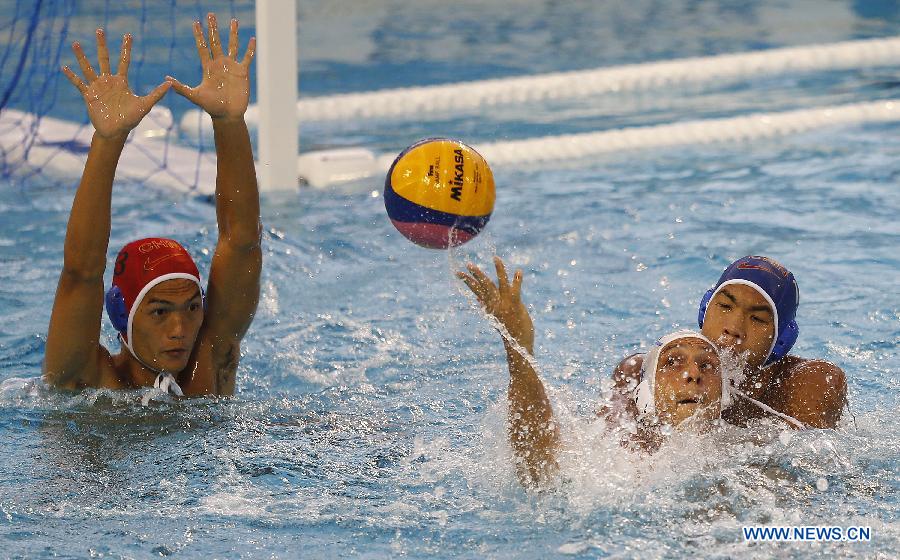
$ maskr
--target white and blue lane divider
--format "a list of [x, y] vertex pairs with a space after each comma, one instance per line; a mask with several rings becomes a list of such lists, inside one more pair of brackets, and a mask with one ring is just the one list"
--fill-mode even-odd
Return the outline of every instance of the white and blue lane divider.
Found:
[[[724, 82], [782, 74], [881, 66], [896, 66], [900, 60], [900, 37], [843, 42], [680, 59], [586, 70], [408, 88], [402, 88], [301, 99], [297, 105], [298, 122], [353, 120], [377, 118], [418, 118], [430, 114], [449, 114], [548, 100], [575, 99], [620, 92], [650, 91], [681, 86]], [[199, 137], [211, 138], [211, 119], [200, 109], [186, 112], [180, 122], [180, 132], [193, 140]], [[250, 127], [258, 125], [258, 111], [252, 104], [245, 117]]]
[[[603, 69], [418, 88], [397, 89], [302, 100], [297, 108], [302, 120], [332, 120], [421, 115], [431, 112], [454, 112], [547, 99], [595, 95], [792, 72], [831, 70], [883, 65], [896, 66], [900, 60], [900, 37], [668, 61]], [[493, 166], [583, 158], [617, 151], [761, 139], [807, 131], [821, 127], [900, 120], [900, 99], [689, 121], [474, 145]], [[118, 176], [182, 191], [211, 194], [215, 183], [215, 153], [178, 145], [170, 141], [174, 125], [171, 112], [157, 107], [140, 130], [136, 130], [120, 161]], [[92, 133], [89, 126], [4, 109], [0, 116], [0, 154], [8, 164], [66, 176], [81, 172]], [[297, 160], [297, 174], [311, 186], [321, 188], [385, 173], [396, 154], [379, 154], [362, 147], [301, 153]], [[202, 133], [203, 119], [195, 113], [182, 119], [182, 134], [193, 135], [186, 121], [194, 120], [197, 135]], [[249, 110], [246, 118], [252, 126], [256, 110]]]
[[[822, 107], [772, 113], [762, 113], [726, 118], [697, 120], [643, 127], [633, 127], [595, 132], [534, 138], [472, 145], [493, 166], [573, 160], [614, 152], [675, 146], [747, 141], [799, 133], [823, 127], [866, 123], [900, 121], [900, 99]], [[363, 148], [310, 152], [298, 157], [298, 173], [312, 186], [322, 188], [350, 180], [358, 180], [385, 173], [396, 156], [393, 152], [380, 155]]]

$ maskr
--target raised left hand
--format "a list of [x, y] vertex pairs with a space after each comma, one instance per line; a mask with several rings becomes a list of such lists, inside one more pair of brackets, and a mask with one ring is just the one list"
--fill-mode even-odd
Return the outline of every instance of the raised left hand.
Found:
[[64, 74], [83, 96], [90, 120], [98, 135], [105, 138], [119, 137], [124, 138], [165, 94], [172, 85], [168, 82], [162, 83], [146, 96], [138, 96], [134, 94], [129, 85], [127, 77], [131, 56], [132, 37], [127, 33], [123, 38], [119, 64], [116, 73], [112, 73], [104, 29], [96, 29], [96, 37], [100, 74], [98, 75], [88, 60], [79, 42], [73, 43], [72, 48], [84, 77], [84, 81], [67, 66], [61, 68]]
[[228, 52], [224, 53], [219, 35], [216, 17], [212, 12], [207, 15], [209, 42], [207, 46], [200, 21], [194, 21], [193, 31], [204, 77], [197, 87], [186, 86], [172, 76], [167, 76], [167, 80], [171, 81], [175, 91], [185, 97], [204, 110], [214, 119], [221, 118], [238, 118], [243, 116], [248, 106], [250, 93], [249, 78], [249, 68], [255, 52], [256, 40], [252, 37], [242, 60], [237, 60], [239, 46], [238, 33], [238, 20], [231, 19]]

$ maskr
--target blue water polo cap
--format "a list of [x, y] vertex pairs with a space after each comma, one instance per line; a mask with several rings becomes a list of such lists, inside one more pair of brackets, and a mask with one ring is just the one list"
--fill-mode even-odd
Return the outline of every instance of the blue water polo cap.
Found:
[[737, 284], [749, 285], [758, 291], [767, 301], [772, 308], [776, 325], [775, 336], [765, 364], [770, 364], [787, 355], [797, 338], [799, 329], [795, 319], [799, 301], [799, 290], [793, 274], [776, 261], [762, 256], [745, 256], [727, 267], [714, 287], [706, 292], [700, 303], [698, 322], [702, 328], [708, 304], [720, 289], [726, 285]]

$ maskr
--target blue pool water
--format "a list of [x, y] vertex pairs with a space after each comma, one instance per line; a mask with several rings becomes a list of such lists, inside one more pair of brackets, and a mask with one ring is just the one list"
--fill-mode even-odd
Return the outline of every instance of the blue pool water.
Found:
[[[482, 558], [733, 558], [895, 558], [900, 546], [900, 428], [897, 423], [900, 322], [899, 124], [831, 129], [770, 141], [619, 154], [569, 164], [496, 169], [497, 211], [482, 236], [452, 253], [420, 249], [407, 242], [385, 219], [378, 178], [333, 190], [267, 195], [263, 200], [265, 263], [259, 312], [245, 341], [235, 398], [141, 402], [141, 393], [52, 392], [38, 380], [73, 184], [5, 181], [0, 187], [0, 533], [4, 557], [205, 558], [336, 557]], [[900, 20], [892, 3], [831, 2], [812, 11], [805, 3], [765, 2], [752, 9], [728, 2], [628, 3], [629, 8], [597, 8], [591, 3], [528, 2], [513, 11], [504, 2], [460, 4], [457, 27], [433, 15], [446, 4], [385, 2], [361, 2], [366, 13], [301, 2], [301, 90], [319, 94], [458, 80], [464, 67], [483, 77], [897, 34]], [[692, 326], [699, 297], [731, 259], [750, 253], [770, 254], [794, 270], [801, 290], [799, 355], [833, 360], [848, 374], [850, 407], [838, 430], [794, 433], [768, 422], [695, 437], [679, 435], [651, 458], [627, 454], [592, 420], [603, 382], [619, 359], [678, 326]], [[432, 120], [317, 124], [303, 127], [303, 149], [349, 144], [396, 151], [424, 135], [448, 134], [476, 142], [896, 96], [895, 68], [752, 80], [741, 84], [523, 107]], [[536, 356], [564, 431], [566, 484], [554, 492], [527, 495], [516, 482], [504, 436], [506, 371], [500, 340], [452, 274], [469, 260], [488, 266], [495, 252], [525, 270], [525, 292], [537, 329]], [[184, 242], [207, 271], [216, 236], [214, 208], [205, 201], [122, 182], [114, 193], [112, 251], [134, 237], [167, 234]], [[866, 543], [745, 543], [740, 528], [747, 525], [869, 525], [873, 539]], [[103, 342], [116, 349], [112, 328], [104, 323]]]

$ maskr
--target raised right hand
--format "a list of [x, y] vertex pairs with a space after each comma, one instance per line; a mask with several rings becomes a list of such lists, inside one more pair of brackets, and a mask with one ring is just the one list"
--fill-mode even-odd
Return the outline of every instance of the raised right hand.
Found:
[[486, 312], [496, 318], [506, 329], [516, 342], [527, 350], [529, 354], [533, 354], [534, 334], [533, 324], [529, 314], [521, 300], [521, 288], [523, 275], [521, 269], [516, 270], [511, 285], [508, 279], [504, 264], [500, 258], [495, 256], [494, 261], [498, 279], [497, 285], [482, 271], [475, 265], [471, 263], [466, 266], [470, 274], [458, 271], [457, 275], [471, 289]]
[[168, 81], [163, 82], [146, 96], [137, 96], [131, 91], [127, 79], [132, 38], [130, 34], [124, 35], [119, 64], [116, 74], [111, 73], [109, 57], [104, 30], [96, 29], [100, 75], [93, 69], [78, 42], [73, 43], [72, 48], [87, 84], [66, 65], [62, 70], [68, 79], [82, 94], [86, 103], [89, 117], [98, 135], [106, 138], [125, 137], [165, 94], [172, 84]]
[[207, 14], [209, 45], [204, 37], [202, 26], [198, 20], [193, 23], [193, 30], [197, 51], [200, 59], [203, 75], [201, 83], [192, 88], [171, 77], [167, 77], [173, 84], [175, 91], [206, 111], [213, 119], [222, 118], [242, 119], [248, 107], [250, 93], [249, 74], [256, 47], [255, 36], [250, 39], [243, 58], [238, 60], [239, 43], [237, 19], [231, 19], [230, 26], [228, 50], [224, 52], [214, 13]]

